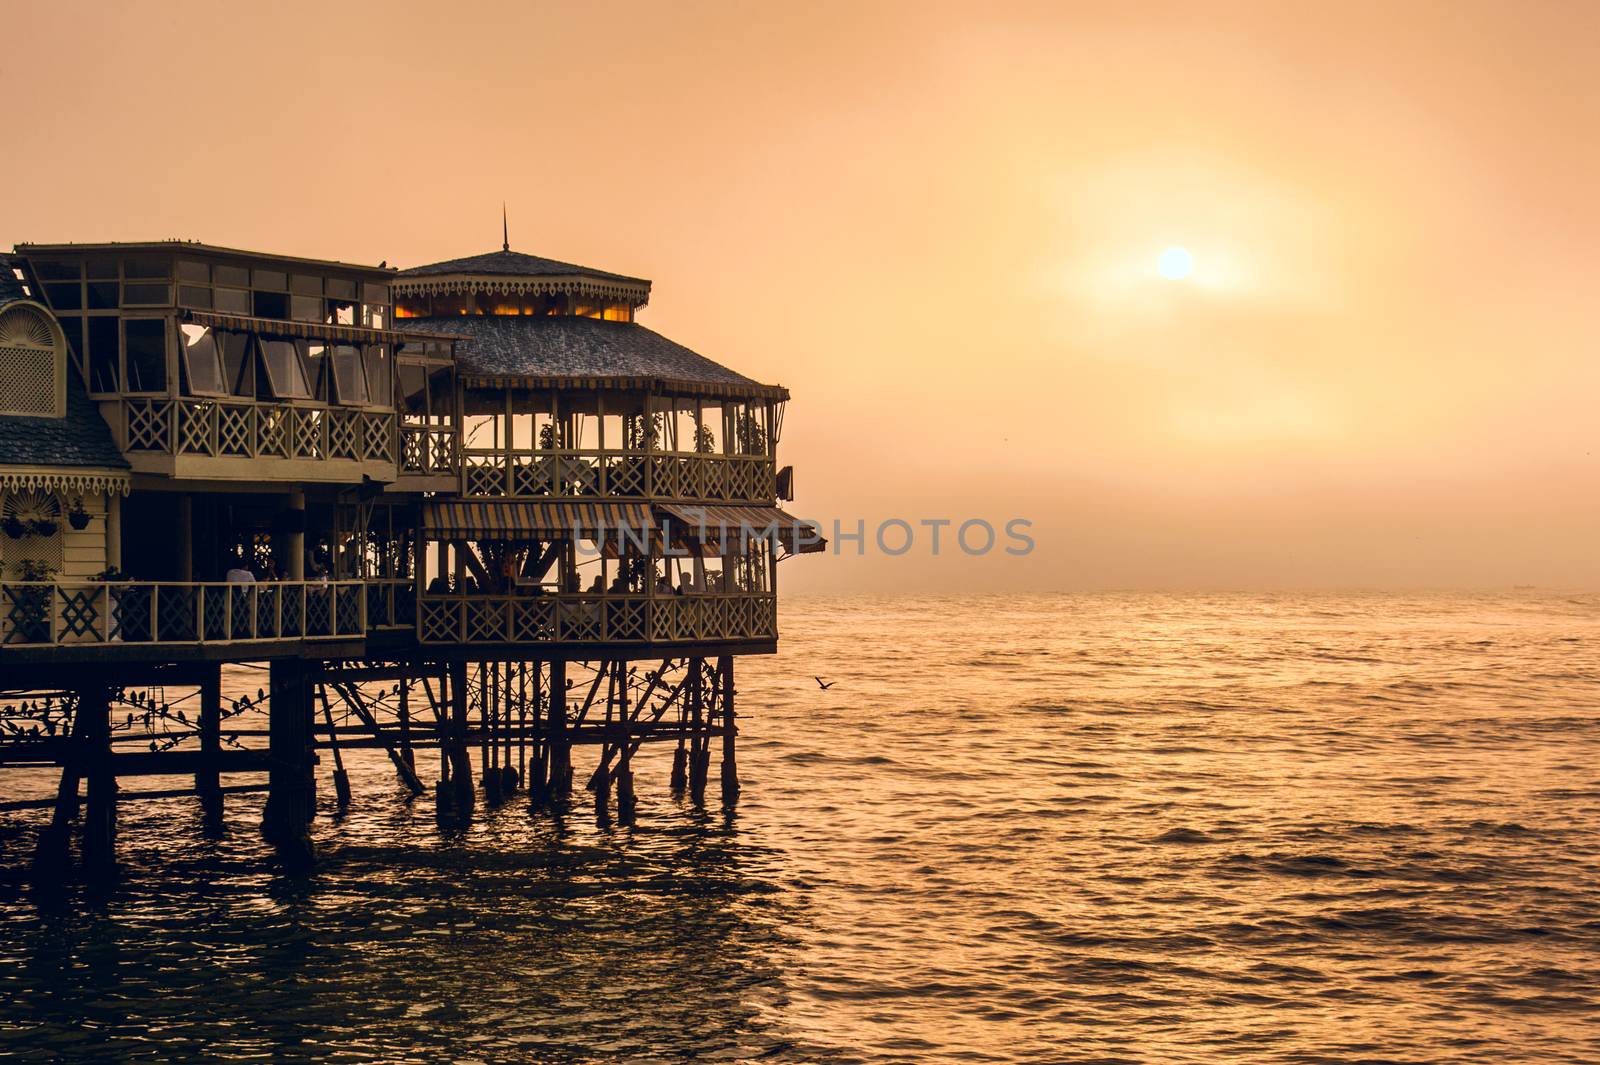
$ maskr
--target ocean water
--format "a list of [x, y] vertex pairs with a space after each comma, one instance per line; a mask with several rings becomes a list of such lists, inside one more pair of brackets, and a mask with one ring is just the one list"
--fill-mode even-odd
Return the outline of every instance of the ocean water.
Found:
[[30, 889], [21, 873], [38, 816], [0, 819], [0, 1056], [29, 1060], [1020, 1062], [1596, 1062], [1600, 1046], [1600, 598], [1520, 596], [1096, 596], [799, 600], [784, 604], [782, 654], [740, 664], [742, 798], [732, 811], [670, 798], [665, 749], [638, 759], [639, 811], [633, 826], [605, 823], [583, 802], [553, 815], [515, 799], [466, 823], [440, 822], [430, 799], [407, 803], [380, 751], [349, 756], [356, 802], [342, 819], [325, 803], [313, 830], [321, 861], [309, 878], [277, 872], [257, 834], [260, 796], [230, 796], [223, 834], [206, 836], [193, 799], [125, 805], [121, 840], [126, 876], [115, 889]]

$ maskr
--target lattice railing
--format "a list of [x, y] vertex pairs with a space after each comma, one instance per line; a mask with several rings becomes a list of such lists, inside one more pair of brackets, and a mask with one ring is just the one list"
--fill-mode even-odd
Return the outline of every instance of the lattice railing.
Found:
[[404, 475], [456, 475], [460, 469], [458, 439], [454, 428], [443, 426], [401, 424], [399, 428], [400, 456], [400, 472]]
[[424, 595], [417, 602], [417, 630], [419, 641], [426, 644], [563, 642], [568, 643], [634, 643], [776, 638], [776, 598], [765, 592], [663, 596], [565, 594], [532, 596]]
[[[124, 448], [130, 453], [162, 453], [191, 456], [303, 459], [394, 463], [395, 455], [396, 416], [385, 412], [184, 398], [179, 400], [129, 399], [123, 401]], [[442, 472], [455, 473], [453, 458]], [[424, 438], [420, 450], [427, 451], [430, 443]]]
[[0, 585], [0, 642], [8, 645], [177, 644], [230, 644], [292, 639], [335, 639], [363, 637], [367, 630], [369, 590], [363, 581], [289, 581], [251, 584], [172, 582], [7, 582]]
[[776, 492], [776, 467], [770, 457], [600, 450], [509, 451], [466, 448], [462, 460], [462, 493], [469, 497], [633, 498], [670, 499], [699, 502], [773, 503]]

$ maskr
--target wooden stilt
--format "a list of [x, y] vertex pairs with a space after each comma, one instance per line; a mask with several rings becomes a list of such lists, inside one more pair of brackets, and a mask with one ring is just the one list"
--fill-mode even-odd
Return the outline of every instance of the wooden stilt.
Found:
[[41, 833], [35, 853], [35, 870], [39, 875], [54, 878], [64, 874], [70, 865], [70, 837], [72, 824], [78, 814], [79, 802], [78, 792], [87, 754], [87, 725], [89, 717], [83, 713], [81, 697], [74, 711], [70, 739], [55, 800], [51, 822]]
[[[709, 767], [709, 738], [706, 731], [708, 718], [704, 694], [704, 663], [702, 659], [694, 659], [697, 682], [693, 692], [694, 698], [690, 708], [689, 788], [691, 797], [697, 803], [703, 801]], [[717, 691], [714, 675], [712, 694], [715, 703]]]
[[564, 799], [571, 794], [570, 744], [567, 729], [566, 661], [554, 659], [551, 663], [550, 691], [547, 704], [548, 745], [550, 770], [548, 790], [551, 798]]
[[469, 705], [468, 664], [463, 661], [450, 663], [451, 718], [448, 744], [450, 763], [450, 777], [456, 799], [465, 804], [472, 803], [474, 790], [468, 743]]
[[404, 748], [391, 742], [362, 696], [357, 686], [339, 684], [334, 687], [345, 703], [356, 715], [373, 735], [380, 741], [402, 780], [414, 796], [425, 794], [425, 788], [413, 767], [408, 743]]
[[[635, 800], [630, 746], [625, 739], [618, 746], [619, 759], [615, 774], [619, 815], [625, 820], [632, 816]], [[625, 725], [631, 721], [629, 713], [629, 680], [626, 660], [619, 660], [615, 666], [618, 676], [618, 720]], [[602, 782], [602, 791], [607, 790]]]
[[401, 677], [398, 685], [397, 702], [397, 715], [399, 730], [399, 752], [401, 757], [412, 771], [411, 778], [415, 779], [415, 760], [412, 746], [410, 709], [409, 702], [412, 680], [408, 673]]
[[303, 864], [313, 857], [308, 826], [314, 814], [315, 801], [311, 685], [306, 663], [292, 659], [277, 659], [270, 663], [269, 734], [269, 793], [263, 816], [263, 830], [289, 864]]
[[318, 684], [317, 689], [328, 730], [329, 745], [334, 761], [333, 779], [337, 804], [340, 809], [348, 808], [352, 798], [348, 775], [344, 767], [336, 729], [327, 692], [327, 684]]
[[740, 790], [737, 770], [735, 738], [736, 734], [735, 692], [733, 655], [719, 656], [718, 668], [722, 678], [721, 687], [722, 758], [721, 779], [723, 801], [729, 803], [735, 801]]
[[201, 754], [201, 765], [195, 774], [195, 785], [207, 821], [219, 821], [222, 813], [222, 797], [219, 768], [221, 749], [221, 666], [208, 668], [199, 685], [199, 713], [198, 726]]
[[92, 879], [104, 879], [114, 875], [116, 866], [115, 847], [117, 811], [117, 785], [112, 757], [108, 689], [101, 684], [82, 689], [78, 711], [85, 716], [84, 737], [86, 770], [88, 789], [82, 851], [85, 873]]

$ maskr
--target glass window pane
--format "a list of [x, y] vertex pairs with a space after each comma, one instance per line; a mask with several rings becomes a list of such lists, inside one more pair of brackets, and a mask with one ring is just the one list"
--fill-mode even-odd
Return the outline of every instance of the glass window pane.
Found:
[[455, 403], [454, 393], [453, 370], [449, 367], [432, 367], [429, 376], [429, 390], [431, 399], [430, 414], [437, 418], [445, 418], [453, 415]]
[[413, 362], [400, 362], [397, 367], [401, 398], [404, 412], [425, 416], [427, 412], [427, 369], [425, 365]]
[[172, 290], [170, 285], [151, 283], [129, 283], [123, 285], [123, 303], [131, 305], [155, 305], [159, 306], [170, 305], [172, 301]]
[[116, 393], [120, 391], [119, 376], [119, 340], [118, 319], [114, 317], [92, 317], [87, 320], [87, 329], [90, 364], [90, 390], [97, 393]]
[[319, 275], [292, 275], [290, 286], [290, 291], [295, 294], [321, 296], [323, 291], [322, 279]]
[[279, 398], [310, 398], [310, 391], [296, 345], [292, 341], [263, 339], [260, 344], [269, 385], [273, 395]]
[[86, 286], [87, 296], [87, 306], [91, 309], [117, 309], [120, 305], [119, 299], [120, 295], [119, 286], [116, 281], [108, 282], [91, 282]]
[[234, 395], [251, 396], [255, 395], [254, 372], [254, 363], [250, 356], [250, 336], [242, 333], [225, 332], [220, 335], [221, 351], [224, 373]]
[[387, 304], [389, 300], [388, 285], [367, 283], [362, 285], [362, 301], [371, 304]]
[[206, 327], [189, 324], [181, 325], [183, 341], [182, 351], [190, 392], [197, 395], [224, 395], [228, 393], [227, 380], [224, 375], [219, 348], [214, 334]]
[[291, 315], [295, 320], [313, 322], [322, 322], [324, 301], [319, 296], [295, 295], [290, 297], [291, 305]]
[[337, 400], [340, 404], [366, 405], [369, 395], [361, 353], [357, 347], [339, 344], [332, 349], [332, 361]]
[[257, 317], [281, 319], [287, 319], [289, 315], [288, 298], [286, 294], [274, 292], [255, 291], [252, 295], [252, 313]]
[[91, 258], [86, 261], [86, 271], [89, 279], [117, 279], [119, 275], [119, 262], [115, 257], [103, 258]]
[[82, 296], [81, 285], [76, 282], [44, 284], [44, 292], [50, 307], [56, 311], [82, 309]]
[[370, 403], [377, 406], [392, 407], [392, 385], [391, 362], [387, 347], [383, 345], [369, 345], [365, 350], [366, 374]]
[[177, 269], [179, 281], [207, 284], [211, 281], [211, 271], [208, 264], [190, 261], [184, 261], [180, 260]]
[[167, 259], [146, 259], [130, 258], [123, 263], [124, 279], [169, 279], [172, 275], [172, 261]]
[[356, 305], [353, 303], [329, 299], [328, 303], [329, 315], [328, 321], [334, 324], [347, 325], [356, 325]]
[[252, 305], [249, 292], [245, 290], [226, 288], [216, 288], [214, 292], [214, 304], [216, 310], [227, 313], [246, 315], [251, 313]]
[[328, 386], [326, 382], [327, 345], [319, 342], [302, 342], [298, 345], [301, 351], [310, 397], [318, 399], [326, 399], [328, 394]]
[[63, 280], [78, 280], [81, 276], [80, 263], [73, 261], [36, 260], [31, 262], [35, 275], [42, 281]]
[[347, 279], [329, 278], [326, 282], [326, 294], [331, 297], [355, 302], [357, 294], [357, 286], [355, 282]]
[[201, 309], [209, 309], [212, 305], [212, 290], [208, 287], [180, 285], [178, 303], [183, 306]]
[[217, 265], [212, 268], [214, 282], [219, 285], [224, 285], [243, 288], [248, 288], [250, 284], [250, 278], [249, 271], [244, 267], [228, 265]]
[[166, 392], [166, 322], [160, 319], [128, 319], [123, 321], [124, 331], [125, 357], [128, 392]]
[[286, 273], [279, 271], [256, 269], [252, 271], [251, 288], [275, 292], [286, 292], [288, 286]]
[[58, 319], [75, 361], [81, 365], [85, 353], [84, 344], [83, 319], [77, 316], [65, 316]]

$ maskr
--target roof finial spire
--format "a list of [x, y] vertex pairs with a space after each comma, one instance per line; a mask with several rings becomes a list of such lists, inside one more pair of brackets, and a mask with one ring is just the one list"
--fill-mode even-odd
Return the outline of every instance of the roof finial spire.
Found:
[[509, 251], [508, 221], [505, 202], [503, 200], [502, 207], [503, 237], [503, 251]]

